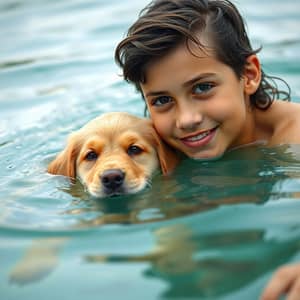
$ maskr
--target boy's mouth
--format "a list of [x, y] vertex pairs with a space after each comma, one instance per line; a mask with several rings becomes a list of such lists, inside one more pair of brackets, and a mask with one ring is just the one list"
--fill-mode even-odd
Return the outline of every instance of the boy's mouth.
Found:
[[196, 147], [203, 146], [210, 142], [210, 140], [214, 137], [216, 130], [219, 127], [217, 126], [213, 128], [209, 130], [208, 130], [186, 137], [179, 139], [187, 146], [192, 147]]

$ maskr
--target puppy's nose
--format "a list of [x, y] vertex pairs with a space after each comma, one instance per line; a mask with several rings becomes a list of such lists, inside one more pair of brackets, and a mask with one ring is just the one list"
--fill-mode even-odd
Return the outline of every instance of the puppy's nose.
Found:
[[100, 178], [102, 183], [105, 188], [111, 191], [115, 190], [120, 187], [121, 187], [124, 181], [125, 175], [125, 174], [122, 170], [118, 169], [111, 169], [104, 171]]

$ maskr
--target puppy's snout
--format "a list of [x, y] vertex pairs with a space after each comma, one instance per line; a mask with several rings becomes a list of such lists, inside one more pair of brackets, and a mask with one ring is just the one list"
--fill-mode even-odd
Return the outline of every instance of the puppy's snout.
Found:
[[121, 187], [123, 183], [125, 178], [125, 174], [122, 170], [118, 169], [112, 169], [104, 171], [100, 178], [102, 183], [105, 188], [111, 191], [113, 191]]

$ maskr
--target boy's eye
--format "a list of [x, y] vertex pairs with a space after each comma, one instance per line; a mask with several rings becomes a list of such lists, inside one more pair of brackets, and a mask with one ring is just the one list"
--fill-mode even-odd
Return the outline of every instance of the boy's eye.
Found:
[[193, 88], [193, 93], [196, 94], [202, 94], [207, 93], [213, 88], [213, 84], [209, 83], [198, 83], [200, 84], [196, 84]]
[[129, 156], [137, 155], [143, 152], [143, 149], [139, 148], [141, 147], [134, 145], [132, 145], [128, 147], [127, 152]]
[[93, 161], [97, 159], [98, 158], [98, 154], [94, 151], [90, 151], [86, 154], [85, 159], [89, 161]]
[[156, 98], [152, 101], [152, 105], [155, 106], [162, 106], [167, 104], [171, 102], [172, 100], [172, 98], [168, 96], [161, 96]]

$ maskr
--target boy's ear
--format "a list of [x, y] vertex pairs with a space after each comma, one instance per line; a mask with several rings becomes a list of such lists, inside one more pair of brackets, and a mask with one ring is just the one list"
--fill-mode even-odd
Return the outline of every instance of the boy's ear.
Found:
[[244, 68], [243, 78], [244, 80], [244, 91], [247, 95], [251, 95], [255, 93], [257, 90], [261, 82], [261, 66], [258, 57], [254, 54], [249, 56], [246, 60], [246, 64]]
[[52, 174], [56, 175], [60, 175], [67, 176], [71, 178], [76, 178], [76, 161], [80, 148], [77, 142], [76, 143], [76, 139], [75, 134], [71, 135], [69, 139], [66, 147], [63, 151], [59, 153], [55, 159], [49, 164], [48, 169], [47, 171]]

